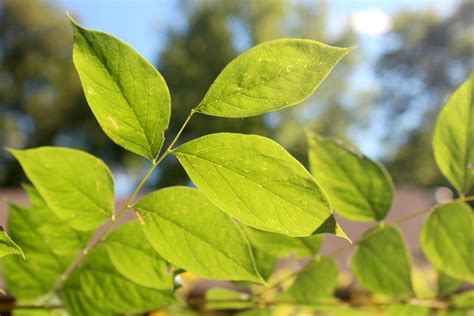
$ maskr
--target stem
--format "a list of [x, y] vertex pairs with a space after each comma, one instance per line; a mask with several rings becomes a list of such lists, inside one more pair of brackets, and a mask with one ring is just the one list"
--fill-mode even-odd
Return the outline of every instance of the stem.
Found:
[[95, 248], [100, 242], [104, 241], [108, 234], [119, 220], [124, 216], [127, 210], [131, 209], [134, 205], [133, 203], [138, 193], [156, 168], [171, 152], [174, 145], [184, 130], [193, 115], [196, 111], [193, 108], [176, 135], [162, 155], [158, 158], [155, 158], [152, 162], [152, 166], [141, 180], [133, 192], [125, 205], [118, 213], [117, 217], [112, 217], [104, 230], [98, 236], [95, 242], [92, 242], [83, 249], [75, 260], [71, 265], [60, 277], [56, 283], [54, 291], [57, 291], [61, 289], [71, 274], [82, 262], [91, 250]]

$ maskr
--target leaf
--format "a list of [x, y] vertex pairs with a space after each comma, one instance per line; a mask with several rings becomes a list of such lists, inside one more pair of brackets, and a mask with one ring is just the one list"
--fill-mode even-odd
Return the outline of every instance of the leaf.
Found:
[[30, 186], [25, 187], [32, 205], [28, 208], [10, 204], [8, 223], [11, 234], [24, 250], [26, 260], [14, 256], [3, 258], [3, 271], [9, 292], [19, 299], [35, 299], [52, 291], [58, 279], [68, 268], [76, 258], [78, 254], [87, 244], [92, 234], [91, 232], [84, 233], [75, 231], [68, 226], [54, 214], [34, 188]]
[[462, 280], [452, 278], [444, 273], [440, 271], [437, 271], [437, 284], [438, 296], [442, 297], [450, 294], [455, 291], [463, 284]]
[[426, 256], [436, 268], [450, 276], [458, 279], [467, 280], [474, 282], [474, 259], [473, 255], [474, 243], [474, 228], [473, 217], [471, 209], [467, 204], [457, 203], [450, 203], [436, 207], [426, 220], [422, 228], [420, 235], [420, 241], [421, 247]]
[[439, 168], [443, 174], [456, 188], [461, 193], [467, 193], [474, 183], [474, 73], [471, 73], [470, 78], [463, 83], [451, 96], [440, 113], [435, 126], [433, 142], [433, 147], [435, 159]]
[[462, 293], [457, 294], [452, 297], [453, 305], [458, 308], [467, 308], [474, 309], [474, 290], [470, 289]]
[[168, 126], [171, 112], [169, 91], [163, 78], [157, 70], [131, 47], [127, 44], [113, 36], [102, 32], [85, 29], [71, 20], [74, 36], [74, 62], [83, 86], [85, 95], [90, 107], [103, 130], [114, 142], [126, 149], [151, 160], [155, 159], [159, 153], [164, 141], [164, 132]]
[[421, 306], [405, 304], [394, 304], [387, 307], [385, 315], [388, 316], [425, 316], [429, 314], [430, 310], [430, 308], [425, 306]]
[[212, 288], [207, 290], [205, 295], [206, 303], [206, 309], [211, 310], [217, 310], [221, 311], [226, 310], [237, 310], [251, 308], [255, 307], [255, 303], [250, 299], [250, 295], [247, 293], [239, 292], [226, 288]]
[[0, 257], [6, 256], [9, 255], [21, 255], [24, 259], [24, 254], [22, 250], [8, 235], [0, 225]]
[[112, 175], [110, 171], [103, 161], [89, 154], [79, 150], [59, 147], [40, 147], [35, 149], [22, 150], [8, 149], [8, 151], [16, 157], [26, 174], [54, 213], [71, 227], [78, 230], [91, 230], [99, 226], [114, 214], [114, 185]]
[[394, 191], [392, 181], [386, 169], [380, 164], [371, 160], [354, 149], [348, 147], [337, 140], [326, 138], [316, 134], [308, 134], [310, 167], [312, 174], [327, 193], [335, 211], [342, 216], [351, 220], [366, 221], [379, 221], [384, 219], [391, 206]]
[[322, 257], [317, 259], [309, 265], [301, 272], [300, 272], [292, 285], [288, 291], [288, 295], [298, 303], [306, 304], [326, 302], [334, 300], [332, 295], [336, 285], [338, 270], [337, 266], [333, 259], [326, 257]]
[[172, 187], [153, 192], [136, 203], [135, 208], [140, 217], [144, 232], [150, 243], [160, 255], [168, 261], [177, 266], [205, 278], [229, 280], [245, 280], [260, 283], [264, 283], [256, 268], [254, 259], [248, 242], [239, 227], [224, 213], [212, 204], [197, 190], [185, 187]]
[[118, 272], [112, 263], [108, 255], [104, 244], [99, 244], [86, 258], [82, 265], [72, 273], [69, 279], [65, 283], [63, 296], [66, 309], [73, 315], [91, 315], [90, 312], [94, 311], [93, 315], [110, 315], [130, 313], [143, 313], [156, 308], [168, 305], [174, 301], [173, 295], [171, 290], [159, 290], [141, 286], [131, 281]]
[[326, 195], [306, 169], [282, 147], [270, 139], [259, 136], [228, 133], [219, 133], [205, 136], [191, 141], [177, 148], [173, 151], [196, 186], [216, 205], [225, 212], [247, 225], [263, 230], [298, 237], [309, 236], [332, 215], [331, 207]]
[[315, 41], [298, 39], [281, 39], [264, 43], [252, 48], [239, 56], [226, 66], [216, 79], [197, 108], [198, 112], [213, 116], [230, 117], [245, 117], [257, 115], [270, 111], [275, 111], [301, 102], [310, 96], [327, 76], [340, 59], [352, 49], [332, 47]]
[[142, 231], [138, 221], [131, 221], [121, 226], [109, 235], [105, 241], [107, 252], [111, 261], [114, 266], [120, 273], [131, 281], [145, 287], [160, 289], [174, 289], [174, 275], [166, 263], [151, 246]]
[[263, 231], [252, 228], [251, 227], [241, 225], [247, 237], [252, 245], [261, 251], [266, 253], [271, 256], [278, 258], [286, 258], [291, 254], [295, 254], [297, 258], [303, 258], [311, 256], [318, 253], [322, 243], [323, 237], [322, 235], [315, 235], [307, 237], [291, 237], [280, 234]]
[[371, 291], [389, 296], [405, 296], [411, 293], [411, 272], [409, 255], [402, 237], [399, 231], [394, 226], [376, 226], [365, 233], [360, 241], [355, 254], [352, 260], [352, 269], [355, 276], [359, 283], [365, 288]]

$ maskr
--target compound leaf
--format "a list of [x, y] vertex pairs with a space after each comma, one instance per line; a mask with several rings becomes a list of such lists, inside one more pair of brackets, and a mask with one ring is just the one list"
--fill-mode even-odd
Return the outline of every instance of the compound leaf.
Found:
[[120, 273], [131, 281], [145, 287], [160, 289], [173, 289], [174, 285], [173, 281], [174, 275], [167, 264], [152, 247], [146, 238], [142, 230], [138, 221], [131, 221], [121, 226], [110, 234], [105, 241], [107, 252], [111, 261], [114, 266]]
[[97, 227], [114, 214], [114, 185], [112, 175], [110, 171], [103, 161], [89, 154], [79, 150], [57, 147], [40, 147], [35, 149], [21, 150], [8, 149], [17, 158], [27, 176], [56, 215], [74, 229], [81, 230], [91, 230]]
[[474, 183], [474, 72], [451, 96], [439, 114], [435, 127], [433, 142], [434, 155], [438, 166], [445, 177], [456, 187], [459, 192], [467, 193]]
[[93, 310], [92, 315], [110, 315], [130, 313], [144, 313], [153, 309], [167, 305], [173, 302], [174, 298], [171, 290], [159, 290], [141, 286], [131, 281], [120, 273], [114, 266], [108, 255], [104, 244], [99, 244], [86, 258], [79, 268], [74, 271], [64, 285], [63, 295], [65, 306], [72, 316], [81, 315], [90, 315]]
[[229, 133], [217, 133], [198, 138], [182, 145], [173, 151], [196, 186], [216, 205], [225, 212], [245, 224], [262, 230], [300, 237], [309, 236], [332, 215], [331, 207], [326, 195], [306, 169], [282, 147], [272, 140], [260, 136]]
[[337, 266], [333, 259], [326, 257], [316, 258], [318, 259], [311, 263], [301, 271], [288, 291], [288, 295], [298, 303], [307, 304], [322, 302], [326, 302], [329, 300], [333, 300], [332, 294], [336, 286], [338, 271]]
[[352, 261], [352, 269], [356, 278], [361, 285], [371, 291], [389, 296], [404, 296], [410, 294], [412, 290], [411, 285], [411, 269], [409, 256], [403, 239], [399, 231], [394, 226], [378, 226], [371, 229], [364, 234], [358, 246]]
[[24, 259], [24, 254], [22, 250], [8, 235], [0, 225], [0, 257], [2, 257], [8, 255], [21, 255]]
[[106, 33], [86, 29], [72, 22], [74, 37], [74, 63], [79, 74], [88, 103], [103, 130], [114, 142], [128, 150], [152, 160], [157, 157], [164, 141], [164, 132], [168, 126], [171, 112], [169, 91], [164, 80], [158, 71], [129, 45]]
[[195, 189], [184, 187], [171, 187], [154, 192], [146, 196], [136, 203], [135, 208], [140, 217], [145, 234], [151, 244], [160, 255], [172, 264], [206, 278], [232, 280], [245, 280], [260, 283], [264, 283], [256, 268], [254, 259], [248, 242], [240, 229], [232, 219], [216, 207], [201, 193]]
[[387, 171], [382, 165], [357, 152], [353, 149], [337, 141], [314, 134], [308, 134], [310, 167], [312, 174], [327, 193], [335, 212], [351, 220], [370, 221], [374, 220], [379, 221], [384, 219], [390, 208], [393, 196], [393, 184]]
[[208, 115], [226, 117], [247, 117], [281, 109], [301, 102], [310, 96], [327, 76], [340, 59], [352, 49], [332, 47], [315, 41], [298, 39], [281, 39], [264, 43], [252, 48], [239, 56], [226, 66], [216, 79], [197, 108], [197, 111]]
[[474, 245], [474, 226], [473, 217], [471, 209], [467, 204], [457, 203], [450, 203], [436, 207], [426, 220], [422, 228], [420, 235], [420, 243], [424, 253], [437, 269], [452, 277], [464, 280], [468, 280], [474, 283], [474, 257], [473, 253]]
[[22, 207], [11, 204], [9, 212], [8, 226], [12, 236], [24, 250], [26, 260], [16, 256], [10, 256], [3, 259], [3, 270], [8, 289], [17, 299], [35, 299], [51, 291], [59, 277], [65, 272], [75, 259], [80, 251], [86, 246], [92, 234], [91, 232], [79, 232], [72, 229], [56, 216], [33, 187], [25, 185], [32, 207]]

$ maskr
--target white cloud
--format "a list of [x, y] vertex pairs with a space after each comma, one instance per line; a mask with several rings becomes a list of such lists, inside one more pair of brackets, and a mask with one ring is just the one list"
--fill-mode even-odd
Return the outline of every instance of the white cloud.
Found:
[[370, 9], [366, 10], [362, 10], [353, 12], [350, 16], [350, 22], [356, 32], [365, 35], [369, 35], [376, 36], [384, 34], [390, 31], [392, 27], [392, 24], [390, 16], [380, 10], [374, 9]]

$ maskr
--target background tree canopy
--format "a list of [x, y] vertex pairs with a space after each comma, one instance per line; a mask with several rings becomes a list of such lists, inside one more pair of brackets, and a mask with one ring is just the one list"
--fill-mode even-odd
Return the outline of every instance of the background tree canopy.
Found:
[[[439, 15], [434, 10], [401, 11], [392, 16], [392, 31], [385, 35], [375, 61], [357, 49], [340, 63], [314, 96], [303, 105], [267, 115], [244, 119], [204, 118], [197, 116], [182, 136], [182, 141], [213, 132], [226, 131], [262, 134], [273, 138], [290, 150], [297, 158], [306, 163], [304, 128], [323, 134], [341, 137], [358, 144], [367, 134], [379, 140], [377, 155], [387, 163], [397, 183], [411, 183], [429, 186], [443, 183], [433, 161], [429, 139], [435, 115], [449, 93], [465, 79], [473, 67], [474, 41], [474, 4], [463, 2], [448, 15]], [[120, 162], [135, 174], [142, 172], [145, 161], [121, 150], [101, 132], [87, 106], [71, 58], [72, 35], [63, 9], [58, 3], [38, 0], [2, 0], [0, 4], [0, 145], [22, 148], [53, 144], [85, 149], [103, 158], [113, 165]], [[184, 20], [179, 26], [172, 24], [166, 31], [165, 46], [153, 60], [169, 85], [172, 99], [172, 115], [171, 134], [175, 133], [192, 107], [199, 103], [210, 84], [226, 64], [242, 51], [261, 42], [282, 37], [300, 37], [313, 39], [339, 46], [363, 45], [349, 23], [339, 23], [337, 35], [329, 29], [331, 5], [323, 1], [311, 3], [282, 0], [252, 1], [183, 1], [178, 2], [179, 11]], [[18, 165], [3, 151], [0, 155], [0, 185], [5, 186], [17, 185], [23, 180]], [[154, 186], [185, 183], [184, 170], [172, 159], [168, 159], [164, 169], [169, 174], [156, 176]], [[360, 62], [375, 67], [378, 88], [355, 83]]]

